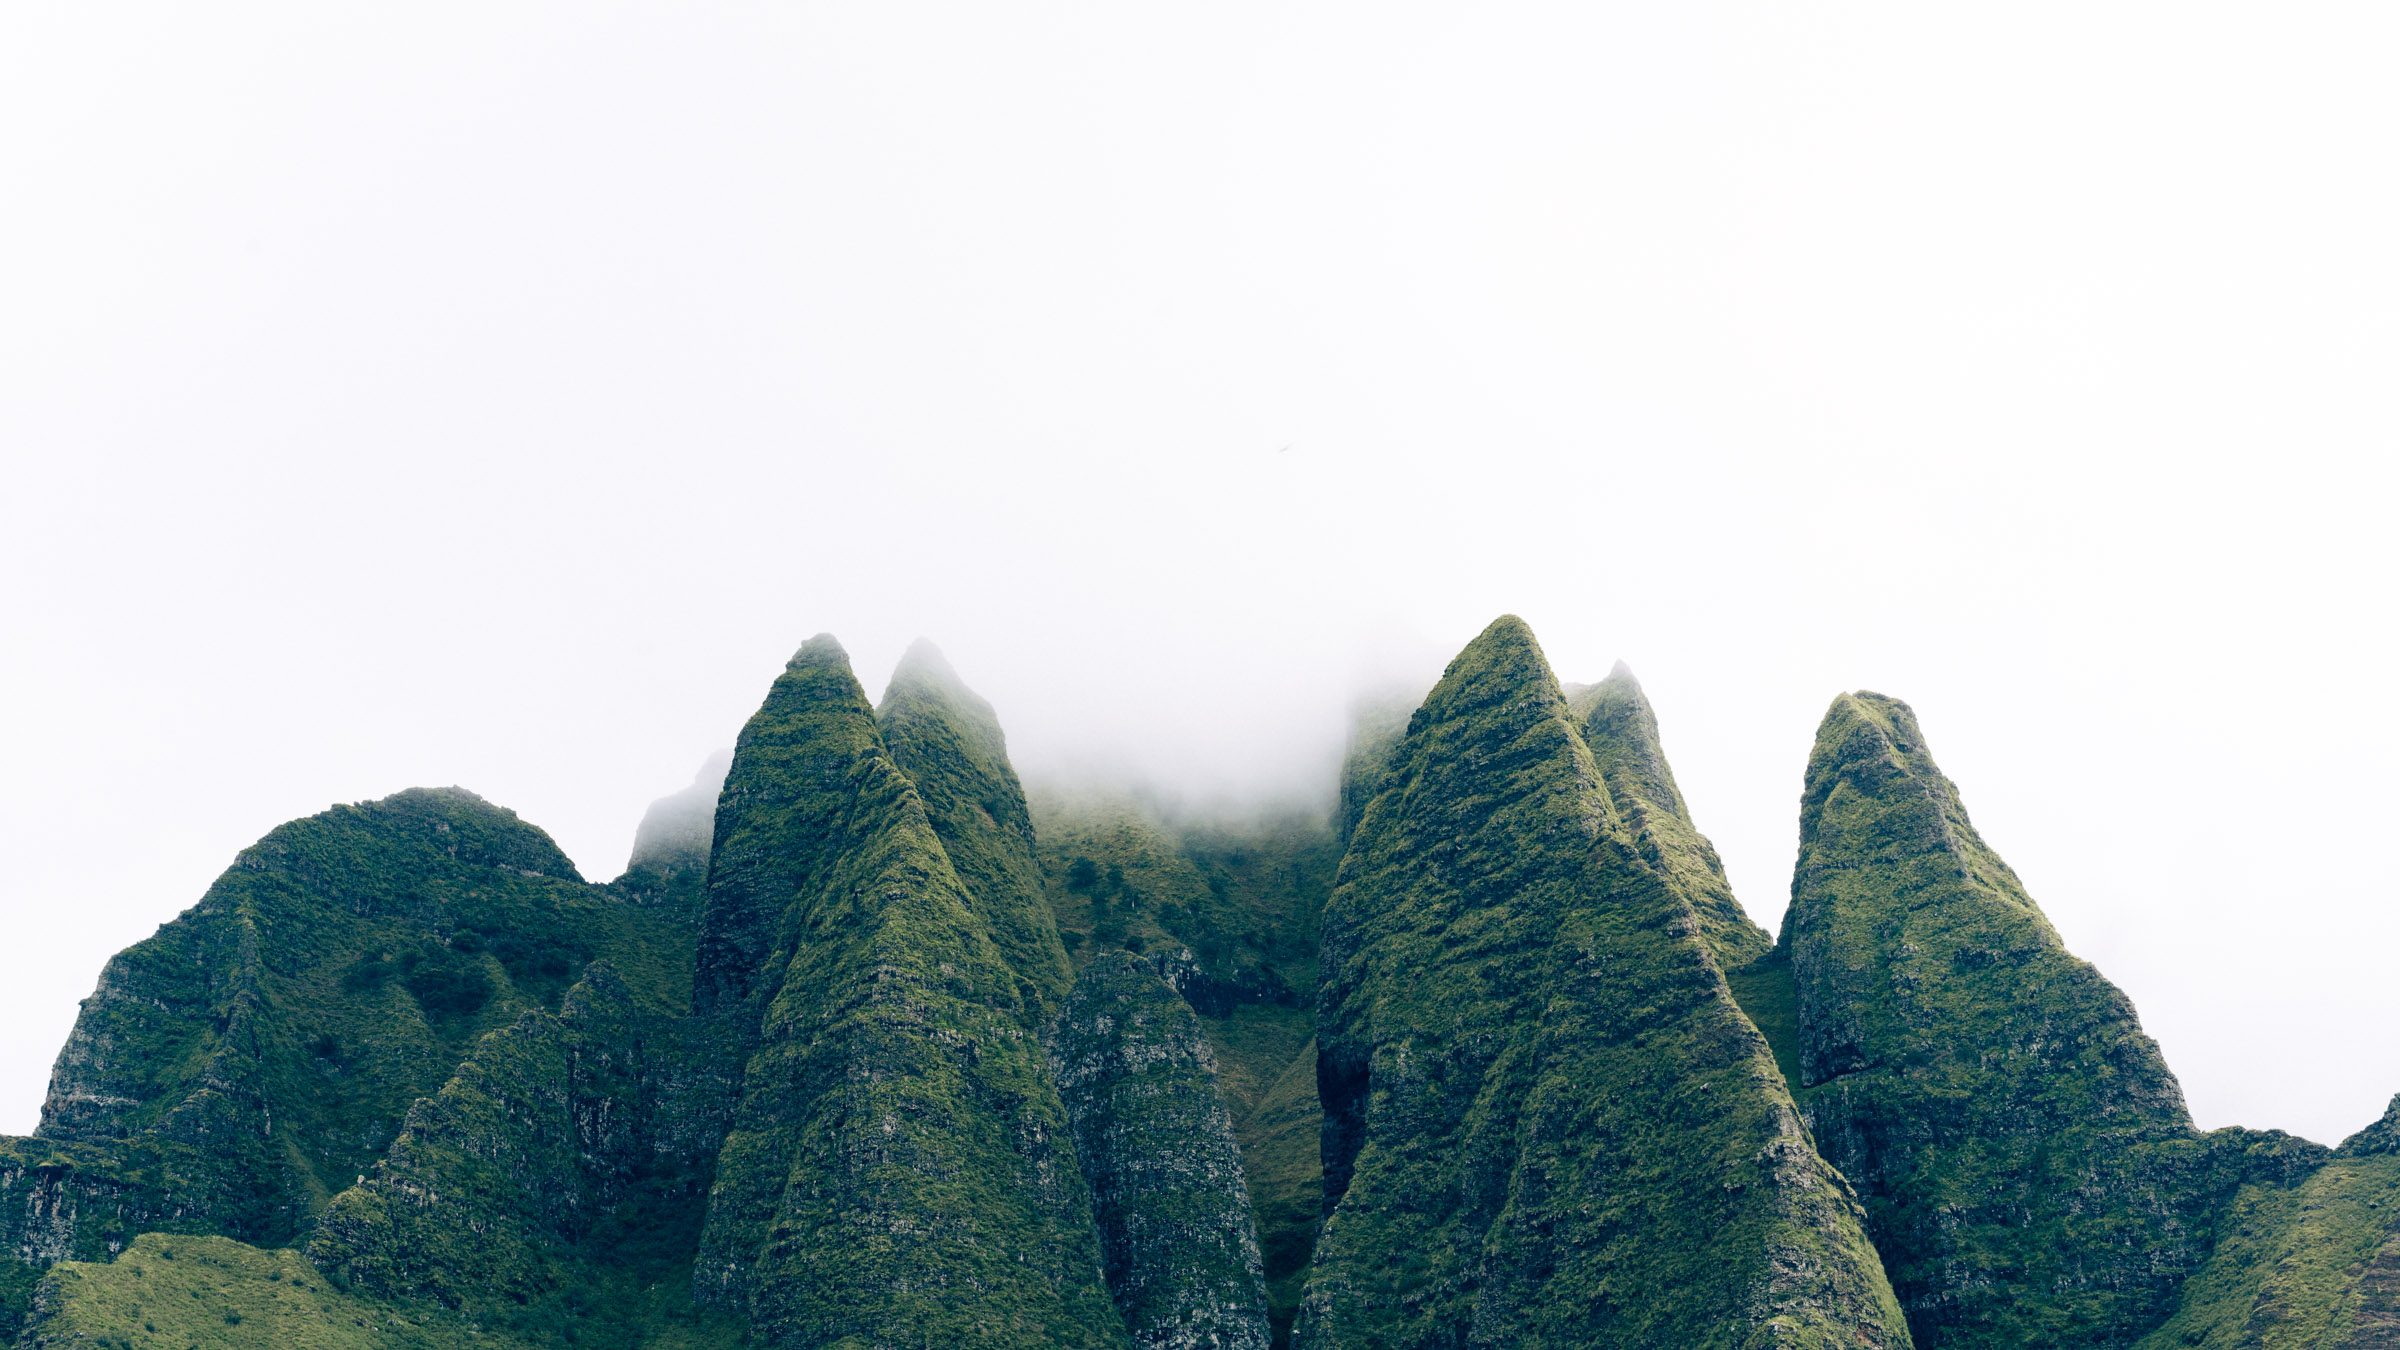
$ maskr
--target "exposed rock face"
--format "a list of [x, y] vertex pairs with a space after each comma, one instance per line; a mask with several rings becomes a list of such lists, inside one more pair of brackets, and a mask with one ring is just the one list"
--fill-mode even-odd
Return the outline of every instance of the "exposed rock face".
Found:
[[757, 1336], [776, 1345], [931, 1343], [972, 1346], [1121, 1346], [1126, 1335], [1100, 1277], [1097, 1240], [1060, 1105], [1011, 971], [944, 850], [914, 786], [893, 761], [840, 646], [824, 635], [803, 645], [742, 733], [721, 799], [694, 1001], [701, 1015], [733, 1023], [748, 1051], [739, 1105], [720, 1153], [694, 1279], [703, 1300], [747, 1307]]
[[731, 763], [731, 750], [721, 750], [708, 757], [689, 787], [652, 802], [638, 826], [626, 870], [612, 885], [641, 903], [673, 905], [696, 912], [705, 892], [718, 796]]
[[876, 719], [892, 758], [915, 786], [928, 819], [1000, 954], [1020, 980], [1019, 994], [1030, 1026], [1045, 1025], [1074, 977], [1044, 894], [1033, 824], [1022, 787], [1007, 758], [1004, 737], [992, 707], [966, 687], [932, 644], [921, 640], [911, 646], [896, 669]]
[[1837, 698], [1820, 729], [1803, 796], [1802, 843], [1781, 945], [1795, 977], [1798, 1072], [1818, 1144], [1863, 1193], [1875, 1240], [1923, 1347], [2127, 1346], [2168, 1314], [2176, 1283], [2208, 1253], [2218, 1207], [2244, 1175], [2285, 1174], [2293, 1140], [2236, 1130], [2201, 1139], [2191, 1127], [2177, 1083], [2121, 992], [2067, 950], [2011, 870], [1977, 835], [1952, 784], [1941, 775], [1907, 704], [1862, 692]]
[[1765, 1042], [1731, 999], [1692, 900], [1644, 859], [1545, 660], [1522, 621], [1504, 616], [1460, 654], [1411, 721], [1383, 790], [1363, 812], [1325, 916], [1318, 1035], [1327, 1215], [1295, 1337], [1302, 1347], [1906, 1345], [1908, 1335], [1844, 1183], [1812, 1150]]
[[1232, 1121], [1217, 1091], [1214, 1060], [1195, 1013], [1147, 962], [1121, 950], [1101, 955], [1084, 968], [1048, 1041], [1054, 1071], [1093, 1200], [1106, 1282], [1139, 1350], [1266, 1350], [1270, 1336], [1259, 1250]]

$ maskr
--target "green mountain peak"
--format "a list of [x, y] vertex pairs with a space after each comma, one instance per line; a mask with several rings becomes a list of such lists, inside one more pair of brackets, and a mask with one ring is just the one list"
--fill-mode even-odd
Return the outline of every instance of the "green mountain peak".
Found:
[[1642, 855], [1529, 628], [1505, 615], [1461, 652], [1412, 718], [1382, 791], [1362, 814], [1324, 919], [1318, 1034], [1327, 1210], [1294, 1342], [1305, 1347], [1485, 1345], [1905, 1346], [1908, 1336], [1842, 1179], [1814, 1155], [1765, 1042], [1731, 999], [1688, 898]]

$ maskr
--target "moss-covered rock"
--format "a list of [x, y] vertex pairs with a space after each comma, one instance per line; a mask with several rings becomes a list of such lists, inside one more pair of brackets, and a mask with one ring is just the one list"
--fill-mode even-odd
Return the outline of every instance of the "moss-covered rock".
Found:
[[2400, 1097], [2382, 1119], [2346, 1141], [2329, 1160], [2293, 1185], [2270, 1178], [2244, 1183], [2217, 1224], [2219, 1236], [2206, 1263], [2182, 1284], [2174, 1316], [2138, 1344], [2138, 1350], [2322, 1350], [2367, 1350], [2400, 1345]]
[[1604, 781], [1617, 812], [1645, 863], [1665, 875], [1689, 903], [1721, 971], [1735, 971], [1767, 954], [1773, 939], [1751, 919], [1735, 897], [1714, 846], [1697, 829], [1664, 754], [1655, 713], [1630, 669], [1620, 661], [1605, 680], [1581, 689], [1569, 699], [1586, 744]]
[[1060, 1105], [1011, 970], [946, 855], [914, 786], [888, 755], [874, 716], [838, 643], [823, 635], [802, 646], [741, 735], [721, 799], [695, 991], [702, 1016], [734, 1022], [748, 1050], [739, 1104], [719, 1156], [694, 1284], [703, 1299], [747, 1308], [756, 1334], [772, 1345], [937, 1343], [973, 1347], [1123, 1345], [1126, 1335], [1100, 1276], [1097, 1240]]
[[1270, 1339], [1263, 1275], [1241, 1158], [1230, 1117], [1217, 1091], [1215, 1065], [1198, 1017], [1147, 961], [1123, 951], [1101, 955], [1085, 967], [1046, 1041], [1083, 1172], [1090, 1185], [1108, 1286], [1139, 1350], [1266, 1350]]
[[683, 1054], [683, 1021], [645, 1013], [606, 964], [594, 964], [555, 1015], [536, 1010], [487, 1035], [440, 1093], [417, 1102], [385, 1161], [328, 1206], [307, 1249], [311, 1260], [343, 1284], [386, 1298], [424, 1300], [538, 1341], [557, 1338], [592, 1347], [634, 1345], [665, 1324], [703, 1324], [686, 1305], [710, 1159], [693, 1155], [671, 1064]]
[[1642, 857], [1545, 659], [1522, 621], [1504, 616], [1460, 654], [1411, 720], [1383, 788], [1362, 814], [1325, 915], [1318, 1041], [1327, 1214], [1295, 1339], [1303, 1347], [1522, 1346], [1897, 1346], [1909, 1339], [1845, 1183], [1813, 1153], [1765, 1042], [1729, 996], [1693, 902]]
[[[242, 852], [196, 906], [109, 961], [56, 1063], [38, 1140], [0, 1143], [0, 1188], [22, 1187], [30, 1207], [0, 1220], [20, 1231], [11, 1251], [33, 1270], [59, 1258], [101, 1259], [140, 1231], [216, 1233], [269, 1244], [294, 1241], [332, 1194], [374, 1167], [416, 1098], [435, 1092], [481, 1034], [558, 1001], [577, 970], [596, 957], [615, 963], [636, 1003], [666, 1014], [687, 998], [692, 930], [584, 881], [544, 833], [470, 792], [418, 789], [288, 823]], [[8, 1304], [19, 1279], [0, 1279], [0, 1304]]]
[[1907, 704], [1861, 692], [1837, 698], [1821, 726], [1808, 769], [1792, 898], [1778, 952], [1791, 963], [1798, 1079], [1819, 1146], [1860, 1188], [1883, 1260], [1923, 1347], [2127, 1346], [2168, 1315], [2176, 1286], [2210, 1251], [2220, 1208], [2245, 1178], [2289, 1182], [2323, 1152], [2279, 1135], [2230, 1130], [2203, 1139], [2192, 1129], [2178, 1085], [2123, 994], [2068, 950], [2010, 869], [1974, 831], [1954, 786], [1940, 773]]
[[1034, 826], [1021, 784], [1007, 758], [1004, 736], [992, 706], [966, 687], [932, 643], [920, 640], [909, 648], [894, 673], [877, 714], [877, 724], [892, 758], [914, 785], [926, 816], [999, 952], [1016, 976], [1028, 1025], [1038, 1029], [1049, 1021], [1073, 976], [1048, 903], [1035, 850]]
[[1270, 1320], [1280, 1345], [1287, 1341], [1321, 1210], [1313, 1038], [1318, 918], [1339, 857], [1333, 827], [1321, 811], [1287, 807], [1228, 816], [1171, 813], [1136, 793], [1043, 791], [1034, 798], [1041, 858], [1050, 902], [1080, 964], [1136, 947], [1199, 1015], [1217, 1066], [1217, 1081], [1239, 1141], [1270, 1293]]

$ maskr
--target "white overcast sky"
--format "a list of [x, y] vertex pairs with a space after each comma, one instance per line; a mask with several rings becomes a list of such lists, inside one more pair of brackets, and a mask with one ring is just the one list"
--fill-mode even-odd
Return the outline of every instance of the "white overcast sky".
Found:
[[1570, 680], [1627, 659], [1652, 693], [1685, 791], [1758, 920], [1780, 921], [1806, 749], [1828, 698], [1864, 686], [1911, 700], [1978, 822], [2070, 941], [2133, 996], [2205, 1125], [2279, 1126], [2333, 1143], [2400, 1091], [2393, 508], [2400, 358], [2400, 20], [2385, 6], [1230, 3], [1206, 5], [8, 5], [0, 30], [0, 1131], [31, 1129], [51, 1059], [105, 958], [194, 902], [236, 851], [284, 819], [417, 784], [465, 784], [547, 828], [594, 880], [619, 870], [641, 810], [730, 739], [801, 639], [834, 630], [875, 692], [909, 639], [928, 634], [999, 708], [1028, 771], [1104, 764], [1235, 797], [1316, 790], [1355, 686], [1437, 663], [1501, 611], [1525, 614]]

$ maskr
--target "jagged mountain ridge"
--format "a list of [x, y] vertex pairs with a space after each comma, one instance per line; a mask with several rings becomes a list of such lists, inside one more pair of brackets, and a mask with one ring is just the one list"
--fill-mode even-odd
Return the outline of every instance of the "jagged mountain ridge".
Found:
[[31, 1344], [560, 1346], [1250, 1344], [1304, 1344], [2373, 1346], [2400, 1343], [2400, 1109], [2334, 1152], [2269, 1131], [2192, 1131], [2170, 1075], [2120, 994], [2070, 955], [1970, 823], [1904, 704], [1861, 692], [1836, 699], [1809, 765], [1793, 910], [1775, 942], [1744, 915], [1672, 778], [1649, 704], [1623, 666], [1595, 685], [1560, 685], [1522, 624], [1503, 618], [1420, 701], [1362, 707], [1333, 815], [1190, 820], [1130, 792], [1026, 797], [995, 713], [921, 644], [871, 707], [830, 637], [796, 655], [725, 765], [655, 805], [617, 882], [585, 884], [539, 831], [459, 790], [414, 791], [279, 827], [184, 916], [112, 962], [62, 1058], [42, 1136], [0, 1144], [0, 1304]]

